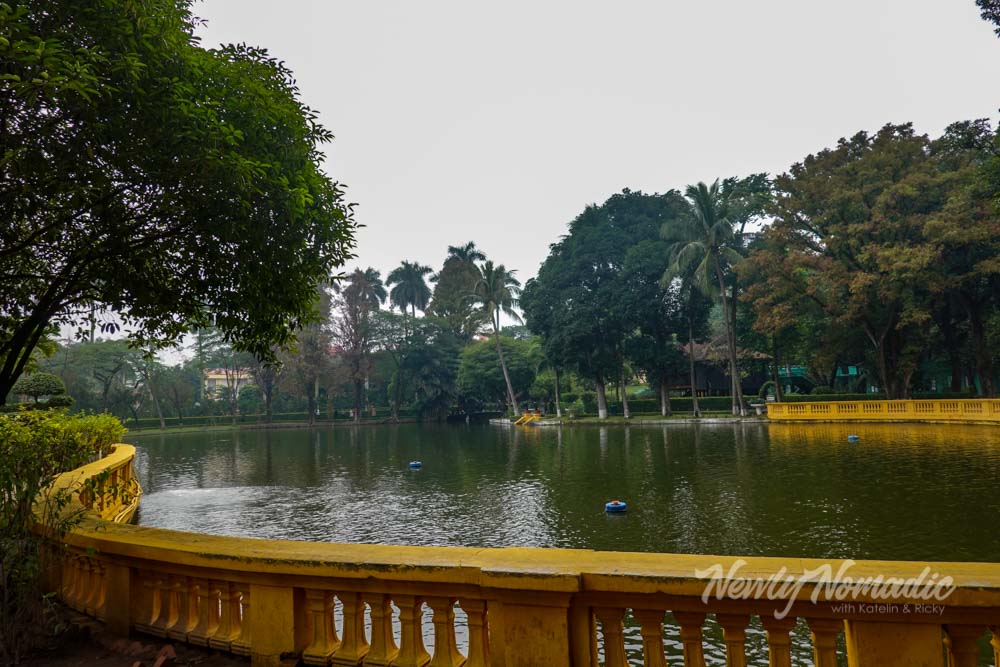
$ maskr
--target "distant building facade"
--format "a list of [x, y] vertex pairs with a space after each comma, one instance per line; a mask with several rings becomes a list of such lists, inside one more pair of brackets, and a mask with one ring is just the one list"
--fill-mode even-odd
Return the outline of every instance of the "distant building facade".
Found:
[[237, 395], [242, 388], [253, 383], [249, 372], [244, 369], [211, 368], [203, 370], [203, 387], [205, 396], [218, 397], [231, 388]]

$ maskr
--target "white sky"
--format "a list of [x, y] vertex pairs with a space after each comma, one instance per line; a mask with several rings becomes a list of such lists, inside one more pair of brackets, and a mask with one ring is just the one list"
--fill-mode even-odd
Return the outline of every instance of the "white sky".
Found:
[[447, 245], [473, 240], [493, 259], [517, 270], [522, 281], [532, 276], [569, 221], [589, 203], [601, 202], [624, 187], [660, 192], [692, 182], [759, 171], [776, 172], [847, 135], [890, 122], [913, 121], [919, 131], [935, 134], [952, 121], [995, 115], [1000, 67], [1000, 43], [971, 0], [811, 0], [509, 1], [505, 2], [366, 0], [202, 0], [194, 11], [208, 22], [199, 32], [205, 46], [240, 41], [267, 48], [294, 70], [304, 98], [337, 138], [327, 149], [326, 172], [346, 184], [361, 224], [357, 263], [387, 271], [406, 258], [439, 268]]

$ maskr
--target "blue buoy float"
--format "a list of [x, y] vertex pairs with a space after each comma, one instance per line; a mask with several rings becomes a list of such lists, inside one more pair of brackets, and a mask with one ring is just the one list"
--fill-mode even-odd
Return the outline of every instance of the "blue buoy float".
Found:
[[848, 442], [856, 442], [860, 439], [858, 435], [855, 435], [851, 434], [853, 435], [848, 435], [847, 438]]
[[421, 461], [414, 460], [414, 461], [409, 462], [409, 468], [414, 469], [419, 469], [423, 466]]
[[605, 505], [605, 509], [607, 513], [619, 513], [627, 511], [627, 503], [616, 499], [606, 503]]

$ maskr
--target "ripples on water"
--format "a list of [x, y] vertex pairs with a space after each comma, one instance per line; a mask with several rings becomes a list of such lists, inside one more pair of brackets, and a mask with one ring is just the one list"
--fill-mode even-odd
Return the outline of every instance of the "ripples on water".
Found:
[[[518, 546], [586, 548], [604, 550], [900, 560], [1000, 561], [1000, 532], [991, 529], [1000, 510], [1000, 430], [988, 426], [880, 425], [677, 425], [663, 427], [530, 429], [482, 427], [405, 426], [245, 432], [224, 435], [198, 433], [136, 438], [138, 474], [145, 490], [140, 509], [141, 524], [224, 535], [339, 542], [487, 547]], [[751, 664], [767, 664], [764, 633], [758, 623], [748, 630], [747, 649]], [[710, 622], [705, 633], [708, 664], [725, 664], [721, 630]], [[613, 497], [629, 501], [628, 515], [606, 516], [602, 504]], [[633, 661], [642, 653], [638, 628], [629, 623], [625, 639]], [[669, 625], [665, 642], [669, 657], [681, 655], [677, 629]], [[804, 664], [809, 663], [807, 628], [795, 644]], [[408, 470], [407, 462], [422, 459], [422, 470]], [[464, 640], [464, 615], [459, 613], [459, 640]], [[857, 444], [846, 443], [849, 432], [862, 436]], [[434, 641], [429, 620], [424, 631]]]

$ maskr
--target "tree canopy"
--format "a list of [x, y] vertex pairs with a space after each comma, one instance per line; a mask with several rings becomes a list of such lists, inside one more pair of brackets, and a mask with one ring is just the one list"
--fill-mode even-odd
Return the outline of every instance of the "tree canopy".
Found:
[[21, 0], [0, 7], [0, 97], [4, 110], [0, 139], [0, 240], [0, 401], [5, 398], [44, 333], [52, 324], [83, 324], [97, 312], [114, 312], [141, 347], [170, 345], [193, 328], [213, 323], [240, 348], [262, 357], [291, 340], [294, 331], [312, 318], [316, 281], [330, 276], [351, 254], [355, 224], [341, 188], [320, 171], [320, 146], [332, 138], [301, 100], [290, 70], [263, 50], [243, 45], [203, 49], [193, 35], [195, 20], [187, 0], [113, 1]]

